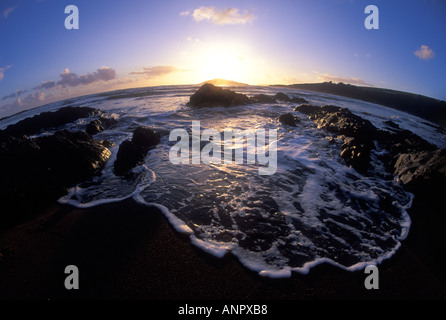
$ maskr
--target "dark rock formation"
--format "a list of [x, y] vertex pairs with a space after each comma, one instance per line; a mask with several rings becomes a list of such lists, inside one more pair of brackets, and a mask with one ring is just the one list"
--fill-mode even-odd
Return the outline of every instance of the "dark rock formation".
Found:
[[295, 107], [293, 111], [297, 111], [307, 115], [310, 116], [314, 116], [322, 112], [335, 112], [340, 111], [343, 109], [341, 107], [333, 106], [332, 105], [318, 106], [307, 104], [302, 104], [300, 105]]
[[64, 195], [69, 187], [86, 180], [99, 173], [110, 156], [110, 151], [85, 132], [71, 132], [65, 130], [57, 132], [53, 135], [31, 139], [26, 136], [18, 137], [13, 137], [2, 132], [0, 136], [0, 191], [0, 200], [3, 209], [0, 219], [7, 223], [21, 218], [14, 215], [42, 207]]
[[261, 103], [268, 104], [268, 103], [272, 104], [276, 103], [276, 100], [271, 96], [263, 94], [257, 94], [250, 98], [250, 102], [253, 103]]
[[273, 96], [263, 94], [259, 94], [249, 97], [243, 94], [219, 87], [217, 87], [209, 83], [206, 83], [200, 87], [198, 91], [193, 94], [190, 98], [190, 100], [187, 104], [188, 106], [200, 108], [205, 107], [211, 107], [220, 106], [227, 107], [239, 105], [244, 105], [252, 103], [273, 104], [279, 102], [277, 101], [299, 103], [307, 103], [306, 99], [298, 98], [291, 98], [284, 93], [280, 92]]
[[319, 127], [337, 135], [342, 135], [346, 137], [342, 146], [341, 156], [347, 163], [358, 171], [365, 172], [369, 166], [371, 151], [374, 147], [373, 139], [376, 139], [378, 129], [373, 126], [371, 122], [360, 117], [352, 113], [347, 109], [331, 105], [321, 106], [321, 107], [304, 104], [296, 107], [294, 110], [309, 115], [309, 118], [315, 122]]
[[30, 135], [36, 134], [45, 129], [56, 128], [65, 124], [73, 122], [81, 118], [89, 117], [100, 113], [100, 110], [87, 107], [64, 107], [52, 112], [43, 112], [38, 115], [22, 120], [14, 124], [9, 126], [5, 129], [5, 133], [13, 136]]
[[419, 194], [441, 197], [446, 195], [446, 150], [442, 149], [438, 149], [433, 151], [424, 151], [412, 153], [404, 153], [400, 154], [395, 164], [395, 173], [399, 178], [406, 190]]
[[370, 161], [371, 153], [372, 148], [374, 147], [371, 141], [362, 140], [350, 137], [344, 138], [344, 142], [341, 147], [342, 149], [340, 156], [343, 158], [347, 165], [351, 166], [360, 172], [364, 172], [368, 169]]
[[274, 98], [277, 102], [278, 101], [290, 102], [291, 100], [288, 95], [285, 94], [281, 92], [277, 93], [274, 97]]
[[348, 165], [361, 172], [365, 172], [369, 166], [371, 152], [375, 147], [375, 141], [384, 147], [389, 151], [382, 159], [387, 169], [391, 171], [398, 157], [401, 153], [408, 153], [424, 151], [432, 151], [436, 149], [433, 145], [416, 135], [410, 131], [402, 129], [395, 123], [390, 120], [385, 123], [391, 131], [383, 130], [376, 128], [371, 122], [356, 115], [347, 109], [331, 105], [321, 106], [321, 107], [304, 104], [293, 109], [309, 116], [319, 127], [337, 135], [344, 135], [344, 139], [341, 155]]
[[278, 121], [283, 124], [286, 125], [295, 127], [297, 123], [301, 122], [300, 121], [299, 117], [293, 115], [289, 113], [285, 113], [287, 114], [280, 115], [278, 118]]
[[228, 89], [224, 89], [220, 87], [217, 87], [211, 84], [207, 83], [200, 87], [198, 91], [193, 94], [190, 98], [190, 100], [187, 105], [193, 107], [201, 108], [206, 107], [214, 107], [219, 106], [228, 107], [232, 106], [249, 104], [250, 100], [247, 96], [243, 94], [237, 93]]
[[306, 99], [298, 97], [294, 97], [288, 102], [303, 104], [308, 104], [308, 101]]
[[262, 94], [258, 94], [250, 98], [252, 104], [253, 103], [263, 103], [268, 104], [268, 103], [272, 104], [280, 102], [294, 103], [298, 103], [300, 104], [304, 103], [308, 103], [305, 99], [297, 97], [290, 98], [289, 96], [281, 92], [278, 92], [277, 94], [273, 96]]
[[128, 171], [134, 167], [143, 160], [149, 150], [160, 142], [160, 135], [151, 128], [141, 126], [141, 127], [136, 128], [133, 134], [132, 140], [127, 140], [121, 143], [119, 147], [116, 159], [114, 163], [115, 174], [120, 175], [124, 175], [128, 173]]
[[391, 120], [383, 122], [390, 130], [382, 130], [375, 127], [371, 122], [353, 114], [347, 109], [329, 105], [320, 107], [305, 104], [297, 107], [293, 110], [306, 114], [321, 128], [335, 134], [344, 136], [344, 142], [341, 147], [341, 156], [347, 164], [361, 172], [366, 172], [369, 167], [371, 152], [375, 147], [375, 142], [386, 149], [387, 153], [380, 155], [380, 159], [383, 163], [387, 171], [398, 176], [405, 189], [420, 195], [434, 195], [446, 194], [446, 150], [439, 149], [433, 145], [412, 132], [401, 128]]
[[416, 94], [398, 91], [382, 88], [356, 86], [348, 84], [340, 83], [326, 82], [322, 83], [296, 84], [288, 86], [279, 86], [297, 89], [320, 92], [342, 96], [370, 102], [382, 105], [416, 115], [423, 118], [438, 124], [444, 128], [446, 125], [446, 102], [432, 98]]
[[93, 120], [88, 124], [86, 128], [86, 132], [91, 135], [93, 135], [110, 128], [117, 124], [117, 120], [113, 118], [109, 118], [101, 117], [101, 118], [94, 120]]

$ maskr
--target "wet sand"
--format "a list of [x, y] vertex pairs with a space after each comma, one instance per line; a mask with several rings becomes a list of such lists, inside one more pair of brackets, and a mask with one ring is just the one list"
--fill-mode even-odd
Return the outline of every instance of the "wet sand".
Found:
[[[432, 230], [432, 224], [425, 221], [438, 213], [432, 212], [432, 207], [416, 200], [409, 213], [414, 216], [411, 230], [408, 237], [395, 255], [379, 265], [379, 290], [366, 290], [364, 286], [365, 275], [363, 271], [350, 272], [325, 264], [314, 267], [308, 275], [294, 274], [290, 279], [273, 279], [263, 278], [245, 268], [230, 253], [222, 259], [215, 258], [194, 247], [186, 236], [177, 233], [169, 224], [161, 212], [138, 204], [131, 200], [119, 202], [82, 210], [64, 205], [55, 204], [43, 212], [39, 218], [0, 234], [0, 299], [132, 299], [180, 301], [184, 300], [279, 301], [325, 299], [446, 299], [446, 278], [442, 270], [445, 236], [434, 233], [444, 230], [444, 223], [434, 224], [439, 230]], [[79, 270], [79, 290], [66, 290], [64, 286], [65, 277], [64, 270], [67, 265], [76, 265]]]

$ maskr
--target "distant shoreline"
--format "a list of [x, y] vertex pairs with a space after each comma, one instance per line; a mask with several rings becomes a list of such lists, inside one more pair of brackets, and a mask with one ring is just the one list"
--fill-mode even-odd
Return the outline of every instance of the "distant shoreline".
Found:
[[[444, 129], [446, 128], [446, 102], [440, 100], [417, 94], [382, 88], [356, 86], [348, 84], [340, 83], [325, 82], [323, 83], [308, 83], [287, 85], [283, 84], [261, 85], [267, 87], [288, 88], [329, 94], [351, 98], [359, 100], [378, 104], [405, 112], [435, 123]], [[5, 120], [13, 116], [54, 103], [111, 92], [133, 89], [139, 89], [138, 88], [128, 88], [94, 93], [75, 97], [71, 97], [61, 100], [23, 110], [17, 112], [0, 118], [0, 121]], [[233, 86], [237, 87], [252, 86], [249, 84], [223, 79], [213, 79], [205, 81], [200, 84], [189, 84], [192, 86], [199, 86], [205, 83], [210, 83], [219, 86]], [[164, 85], [159, 86], [140, 87], [142, 88], [159, 87], [163, 87]], [[187, 84], [178, 84], [178, 86], [183, 86]], [[174, 85], [165, 85], [166, 86], [176, 86]]]
[[309, 91], [336, 95], [378, 104], [405, 112], [427, 120], [437, 124], [443, 128], [446, 128], [446, 102], [432, 98], [416, 94], [388, 89], [371, 87], [364, 87], [341, 83], [323, 82], [325, 83], [310, 83], [286, 85], [277, 84], [270, 87], [277, 87], [290, 88]]

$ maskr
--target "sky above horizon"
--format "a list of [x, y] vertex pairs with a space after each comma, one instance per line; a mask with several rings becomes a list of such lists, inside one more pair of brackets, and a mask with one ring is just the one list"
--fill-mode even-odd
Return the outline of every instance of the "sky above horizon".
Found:
[[[446, 101], [446, 34], [446, 2], [439, 0], [280, 0], [273, 1], [255, 0], [204, 0], [128, 1], [82, 0], [65, 1], [57, 0], [0, 0], [0, 118], [30, 108], [71, 97], [98, 92], [135, 87], [180, 84], [195, 84], [215, 78], [222, 78], [254, 85], [304, 83], [329, 81], [387, 88], [416, 93]], [[65, 29], [66, 17], [65, 7], [69, 5], [76, 5], [79, 11], [79, 29]], [[369, 5], [375, 5], [379, 10], [379, 29], [367, 29], [363, 23], [369, 15], [363, 11]]]

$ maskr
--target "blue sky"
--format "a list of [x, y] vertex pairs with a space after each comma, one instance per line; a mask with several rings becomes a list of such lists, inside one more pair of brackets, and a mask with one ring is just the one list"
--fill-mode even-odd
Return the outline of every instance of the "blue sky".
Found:
[[[133, 0], [122, 1], [48, 0], [1, 0], [0, 8], [0, 117], [15, 113], [28, 108], [74, 96], [122, 88], [158, 85], [197, 83], [217, 77], [253, 84], [283, 84], [330, 81], [382, 87], [412, 92], [446, 100], [446, 83], [444, 74], [446, 70], [446, 2], [439, 0], [278, 0], [274, 1], [244, 0], [233, 1], [217, 0], [188, 1], [184, 0], [149, 1]], [[367, 5], [375, 5], [379, 10], [379, 30], [367, 30], [364, 26], [365, 15], [364, 10]], [[77, 5], [79, 12], [79, 30], [67, 30], [64, 25], [66, 5]]]

